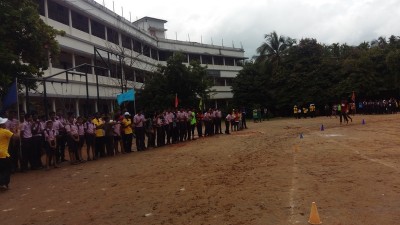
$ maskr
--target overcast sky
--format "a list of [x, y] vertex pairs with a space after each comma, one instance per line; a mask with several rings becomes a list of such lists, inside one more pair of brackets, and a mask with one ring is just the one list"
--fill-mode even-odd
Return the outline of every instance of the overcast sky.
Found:
[[[318, 42], [327, 44], [336, 43], [346, 43], [352, 45], [357, 45], [364, 41], [370, 41], [381, 36], [400, 35], [400, 27], [397, 22], [400, 17], [400, 0], [262, 0], [241, 1], [225, 0], [203, 0], [199, 1], [181, 0], [104, 0], [105, 5], [108, 8], [112, 10], [114, 5], [115, 12], [122, 16], [122, 6], [124, 13], [124, 17], [129, 20], [131, 15], [132, 21], [147, 16], [167, 20], [165, 25], [167, 38], [185, 41], [202, 42], [210, 45], [212, 38], [214, 45], [220, 45], [229, 46], [241, 47], [241, 43], [245, 51], [245, 56], [249, 58], [256, 54], [256, 49], [264, 40], [264, 35], [274, 31], [281, 35], [288, 36], [298, 40], [302, 38], [315, 38]], [[103, 5], [103, 0], [96, 1]]]

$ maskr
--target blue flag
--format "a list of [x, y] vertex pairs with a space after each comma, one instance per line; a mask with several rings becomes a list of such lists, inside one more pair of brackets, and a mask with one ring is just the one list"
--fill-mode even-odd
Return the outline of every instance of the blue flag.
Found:
[[17, 88], [17, 84], [15, 80], [9, 88], [7, 93], [3, 99], [2, 104], [2, 110], [0, 111], [4, 112], [11, 106], [16, 103], [17, 103], [18, 93]]
[[117, 101], [120, 106], [123, 102], [130, 101], [134, 101], [135, 99], [135, 90], [133, 89], [130, 90], [124, 93], [122, 93], [118, 95], [117, 96]]

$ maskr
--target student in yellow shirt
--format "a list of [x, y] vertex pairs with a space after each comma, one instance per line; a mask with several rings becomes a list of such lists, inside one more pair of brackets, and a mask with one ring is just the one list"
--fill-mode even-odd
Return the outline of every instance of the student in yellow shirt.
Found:
[[122, 131], [123, 129], [122, 140], [125, 152], [130, 153], [132, 152], [132, 141], [133, 137], [132, 124], [132, 119], [129, 117], [131, 116], [129, 112], [125, 112], [124, 115], [124, 119], [121, 121]]
[[96, 113], [95, 116], [95, 117], [92, 121], [92, 122], [95, 126], [95, 155], [93, 158], [94, 160], [98, 158], [99, 157], [104, 157], [105, 155], [105, 135], [103, 127], [104, 126], [104, 122], [100, 116], [100, 113]]
[[5, 128], [5, 123], [6, 123], [8, 119], [6, 118], [1, 118], [0, 116], [0, 190], [7, 190], [10, 182], [10, 178], [12, 165], [11, 164], [9, 152], [8, 152], [10, 141], [13, 135], [13, 133]]

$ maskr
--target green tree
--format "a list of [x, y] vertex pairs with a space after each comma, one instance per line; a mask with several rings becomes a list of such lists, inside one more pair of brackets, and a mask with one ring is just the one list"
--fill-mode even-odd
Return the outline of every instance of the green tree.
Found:
[[251, 108], [255, 105], [266, 106], [272, 105], [269, 90], [269, 78], [267, 74], [263, 72], [263, 68], [261, 64], [257, 64], [249, 62], [247, 62], [234, 80], [232, 84], [233, 99], [234, 101], [235, 107], [242, 107]]
[[389, 70], [391, 71], [393, 79], [392, 80], [392, 84], [394, 84], [394, 85], [393, 89], [397, 91], [397, 94], [400, 94], [400, 81], [399, 77], [400, 73], [400, 50], [398, 49], [396, 49], [389, 52], [386, 57], [386, 63]]
[[159, 66], [158, 70], [153, 74], [151, 78], [145, 80], [145, 88], [142, 93], [141, 97], [144, 102], [142, 102], [142, 107], [145, 107], [147, 111], [156, 111], [174, 107], [175, 94], [177, 95], [179, 100], [179, 107], [191, 107], [198, 108], [200, 97], [205, 101], [210, 90], [211, 83], [207, 75], [206, 68], [201, 66], [198, 62], [193, 62], [187, 67], [184, 63], [185, 57], [181, 54], [177, 54], [167, 60], [167, 66]]
[[6, 92], [9, 85], [16, 76], [21, 84], [22, 83], [30, 88], [36, 88], [36, 84], [33, 78], [42, 76], [44, 70], [48, 69], [48, 56], [53, 57], [57, 55], [59, 51], [58, 43], [55, 38], [62, 33], [45, 24], [39, 16], [37, 4], [31, 0], [0, 0], [0, 19], [1, 23], [0, 28], [0, 87], [2, 96]]
[[286, 53], [286, 51], [289, 47], [293, 46], [296, 42], [296, 40], [289, 37], [281, 36], [278, 37], [277, 33], [274, 31], [269, 34], [265, 34], [264, 39], [265, 37], [265, 42], [264, 42], [257, 48], [257, 52], [260, 55], [256, 58], [256, 62], [263, 62], [268, 61], [273, 64], [279, 66], [280, 62]]

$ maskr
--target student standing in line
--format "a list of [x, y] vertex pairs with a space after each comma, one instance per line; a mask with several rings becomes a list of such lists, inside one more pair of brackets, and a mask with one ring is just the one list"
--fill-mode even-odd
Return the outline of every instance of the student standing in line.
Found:
[[152, 116], [150, 115], [148, 120], [146, 120], [145, 127], [145, 131], [147, 138], [147, 147], [150, 148], [154, 148], [155, 146], [155, 134], [154, 123], [155, 115]]
[[[122, 139], [123, 147], [126, 153], [131, 153], [132, 151], [132, 143], [133, 135], [132, 124], [131, 115], [129, 112], [125, 112], [124, 114], [124, 118], [121, 122], [122, 130], [123, 130]], [[138, 134], [135, 131], [136, 135]]]
[[92, 122], [95, 126], [95, 154], [94, 159], [105, 156], [105, 140], [104, 142], [105, 136], [103, 127], [104, 123], [104, 122], [100, 116], [100, 113], [96, 112], [95, 117], [92, 121]]
[[68, 124], [65, 125], [65, 127], [67, 134], [67, 140], [69, 155], [70, 159], [70, 163], [73, 165], [77, 164], [79, 162], [79, 158], [76, 157], [78, 153], [79, 136], [78, 132], [78, 128], [74, 122], [74, 117], [72, 116], [71, 115], [68, 119]]
[[191, 134], [191, 138], [192, 140], [196, 139], [194, 137], [194, 132], [196, 125], [197, 122], [195, 113], [195, 109], [194, 108], [191, 112], [190, 127], [189, 131]]
[[225, 130], [225, 134], [230, 134], [229, 129], [229, 128], [232, 118], [231, 114], [228, 112], [227, 116], [225, 118], [225, 125], [226, 129]]
[[[114, 150], [116, 154], [123, 153], [125, 153], [122, 141], [121, 134], [122, 127], [121, 126], [120, 115], [118, 114], [114, 116], [115, 123], [113, 127], [114, 135]], [[119, 145], [121, 149], [119, 152], [119, 147], [118, 147]]]
[[103, 128], [105, 132], [105, 139], [106, 155], [109, 156], [113, 156], [115, 155], [114, 148], [114, 132], [113, 125], [114, 127], [114, 122], [111, 122], [110, 118], [109, 116], [105, 116], [104, 119], [105, 122]]
[[10, 159], [12, 167], [12, 172], [14, 172], [18, 171], [19, 167], [19, 163], [21, 159], [20, 154], [20, 127], [20, 123], [17, 117], [17, 112], [15, 111], [11, 111], [10, 110], [8, 119], [5, 123], [5, 127], [9, 130], [14, 134], [11, 139], [9, 145], [9, 149]]
[[53, 122], [50, 120], [46, 122], [46, 128], [44, 131], [45, 144], [46, 158], [46, 170], [50, 170], [49, 169], [52, 164], [55, 167], [53, 168], [58, 168], [57, 161], [55, 156], [57, 144], [56, 141], [57, 134], [55, 130], [53, 128]]
[[57, 119], [56, 116], [55, 112], [50, 112], [50, 117], [53, 123], [53, 128], [57, 133], [57, 146], [56, 155], [57, 163], [60, 162], [65, 161], [64, 153], [65, 149], [65, 131], [64, 124], [60, 121], [62, 120]]
[[144, 128], [144, 124], [146, 120], [143, 114], [142, 115], [142, 111], [139, 111], [134, 117], [134, 121], [136, 137], [136, 146], [138, 151], [144, 151], [145, 149], [145, 142], [144, 144], [145, 139]]
[[31, 148], [32, 154], [32, 162], [31, 169], [42, 169], [43, 167], [41, 159], [42, 153], [43, 134], [43, 130], [39, 119], [36, 113], [32, 117], [32, 150]]
[[95, 158], [95, 126], [92, 122], [93, 119], [95, 119], [91, 116], [84, 124], [85, 136], [87, 155], [87, 161], [90, 161]]
[[164, 115], [164, 116], [166, 123], [164, 127], [164, 128], [166, 135], [167, 140], [166, 143], [167, 145], [171, 144], [172, 128], [173, 119], [173, 115], [171, 111], [172, 110], [167, 110]]
[[9, 152], [8, 151], [10, 144], [10, 142], [14, 134], [13, 134], [10, 130], [6, 129], [5, 124], [6, 123], [8, 119], [6, 118], [1, 118], [0, 116], [0, 190], [7, 190], [9, 187], [10, 180], [12, 169], [11, 161]]
[[33, 152], [31, 148], [32, 146], [32, 117], [30, 114], [26, 114], [24, 118], [25, 118], [24, 122], [21, 125], [21, 170], [22, 172], [27, 171], [28, 167], [29, 162], [32, 168], [33, 162]]
[[199, 110], [196, 115], [196, 124], [198, 135], [199, 138], [203, 136], [202, 128], [203, 126], [203, 112], [202, 114], [201, 110]]
[[82, 151], [83, 146], [85, 141], [85, 131], [83, 122], [83, 118], [80, 116], [77, 118], [76, 125], [78, 129], [79, 140], [78, 144], [77, 155], [76, 157], [80, 159], [81, 162], [85, 162], [85, 160], [83, 160]]

